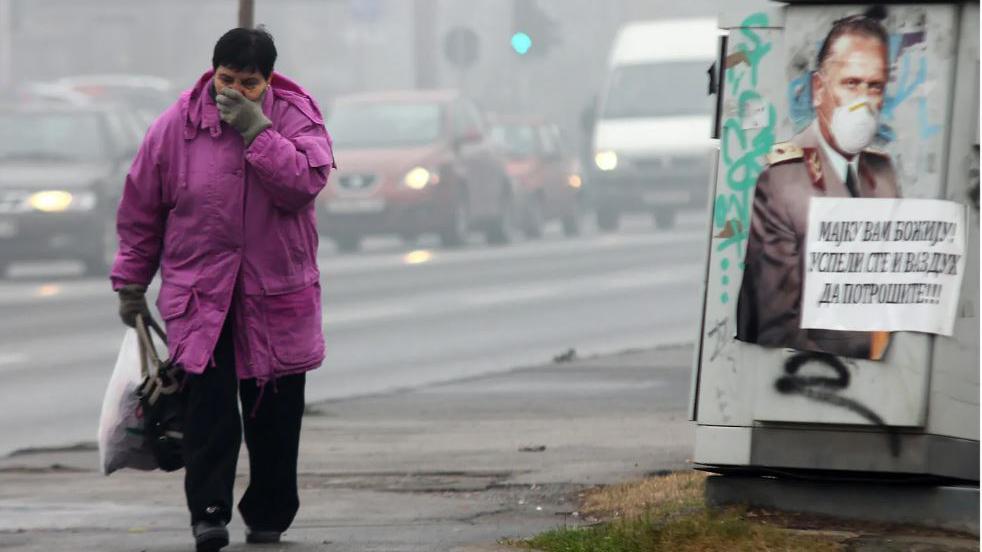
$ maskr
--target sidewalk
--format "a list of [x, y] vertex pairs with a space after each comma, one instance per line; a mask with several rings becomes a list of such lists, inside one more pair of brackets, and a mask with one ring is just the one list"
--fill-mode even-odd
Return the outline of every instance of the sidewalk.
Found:
[[[244, 546], [243, 527], [237, 515], [230, 526], [233, 544], [225, 550], [353, 551], [492, 552], [499, 537], [526, 537], [576, 520], [577, 492], [589, 486], [638, 478], [655, 471], [685, 469], [693, 443], [694, 426], [687, 419], [691, 347], [676, 347], [537, 367], [394, 394], [309, 405], [301, 443], [301, 511], [283, 546]], [[80, 450], [40, 451], [0, 459], [0, 548], [6, 552], [95, 551], [192, 551], [180, 474], [121, 472], [107, 478], [98, 474], [96, 450]], [[240, 465], [236, 498], [240, 497], [248, 469], [244, 453]], [[329, 369], [310, 376], [330, 379]]]

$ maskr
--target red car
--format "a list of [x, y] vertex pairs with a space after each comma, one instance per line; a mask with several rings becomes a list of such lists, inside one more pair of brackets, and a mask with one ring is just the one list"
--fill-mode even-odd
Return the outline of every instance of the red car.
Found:
[[332, 108], [326, 124], [334, 140], [335, 156], [338, 166], [319, 198], [319, 222], [323, 234], [333, 240], [343, 252], [357, 250], [364, 235], [396, 234], [411, 242], [422, 234], [436, 233], [446, 247], [463, 245], [472, 230], [483, 231], [491, 243], [505, 243], [514, 239], [516, 222], [516, 191], [502, 159], [488, 137], [482, 115], [471, 101], [452, 91], [408, 91], [367, 94], [338, 98]]
[[580, 233], [585, 203], [583, 184], [577, 159], [565, 151], [560, 131], [556, 125], [528, 118], [497, 118], [491, 133], [493, 139], [506, 157], [508, 173], [517, 185], [520, 209], [520, 225], [527, 236], [531, 238], [541, 237], [544, 223], [553, 220], [560, 220], [566, 236]]

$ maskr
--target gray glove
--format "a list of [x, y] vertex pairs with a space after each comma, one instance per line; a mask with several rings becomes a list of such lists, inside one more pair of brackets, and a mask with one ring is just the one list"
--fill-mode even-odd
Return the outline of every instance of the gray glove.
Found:
[[118, 294], [120, 302], [119, 307], [119, 314], [121, 319], [126, 326], [135, 327], [137, 315], [142, 315], [145, 320], [149, 320], [151, 316], [146, 300], [145, 295], [146, 287], [136, 284], [127, 284], [119, 289]]
[[261, 97], [259, 102], [250, 101], [237, 91], [227, 86], [215, 98], [221, 120], [225, 122], [237, 130], [242, 136], [247, 148], [258, 134], [272, 125], [271, 121], [263, 114], [261, 104]]

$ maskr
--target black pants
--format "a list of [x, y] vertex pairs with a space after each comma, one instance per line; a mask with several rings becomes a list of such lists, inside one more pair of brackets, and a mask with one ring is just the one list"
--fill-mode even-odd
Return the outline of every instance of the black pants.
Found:
[[[250, 465], [249, 485], [238, 506], [245, 524], [254, 530], [285, 531], [292, 522], [299, 507], [297, 480], [297, 458], [304, 402], [305, 374], [285, 376], [269, 383], [261, 396], [255, 380], [238, 381], [235, 368], [231, 321], [226, 321], [214, 352], [215, 365], [209, 365], [202, 375], [188, 374], [188, 398], [184, 437], [185, 489], [192, 524], [204, 520], [226, 522], [230, 520], [237, 460], [241, 443], [243, 424]], [[239, 396], [243, 406], [240, 425]]]

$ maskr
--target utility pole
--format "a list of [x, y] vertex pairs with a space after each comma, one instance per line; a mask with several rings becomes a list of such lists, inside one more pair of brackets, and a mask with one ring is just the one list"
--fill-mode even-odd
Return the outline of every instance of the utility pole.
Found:
[[13, 60], [13, 11], [12, 0], [0, 0], [0, 89], [6, 88], [12, 84]]
[[254, 0], [239, 0], [238, 23], [238, 27], [250, 29], [254, 27]]
[[414, 57], [415, 79], [416, 89], [429, 89], [437, 87], [438, 76], [437, 71], [437, 59], [436, 0], [415, 0], [414, 9]]

